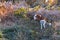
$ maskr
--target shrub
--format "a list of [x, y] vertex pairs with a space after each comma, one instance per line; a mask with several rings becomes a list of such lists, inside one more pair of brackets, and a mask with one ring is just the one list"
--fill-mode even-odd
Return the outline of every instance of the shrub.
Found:
[[58, 10], [60, 10], [60, 7], [55, 8]]
[[59, 36], [60, 34], [60, 30], [58, 30], [56, 31]]
[[36, 6], [34, 7], [34, 11], [38, 11], [40, 8], [39, 4], [38, 6]]
[[3, 36], [3, 34], [1, 30], [0, 32], [0, 38], [4, 37]]
[[51, 9], [50, 5], [49, 5], [45, 7], [46, 9], [50, 10]]
[[17, 9], [19, 10], [14, 11], [14, 15], [16, 16], [25, 17], [25, 15], [27, 12], [27, 10], [26, 9], [22, 7], [22, 8]]

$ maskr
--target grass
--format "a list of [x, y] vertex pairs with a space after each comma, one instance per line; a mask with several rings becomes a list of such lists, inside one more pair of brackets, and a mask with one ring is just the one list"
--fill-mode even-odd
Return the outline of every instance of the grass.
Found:
[[[3, 34], [3, 37], [0, 38], [5, 38], [5, 40], [39, 40], [45, 37], [50, 37], [51, 35], [53, 35], [54, 31], [53, 27], [51, 27], [51, 26], [49, 27], [48, 25], [45, 29], [42, 30], [40, 29], [40, 24], [38, 23], [38, 21], [31, 20], [29, 18], [23, 17], [23, 14], [22, 15], [21, 14], [20, 15], [18, 14], [15, 15], [16, 18], [18, 19], [15, 20], [15, 22], [10, 23], [11, 21], [8, 20], [8, 21], [5, 22], [9, 22], [7, 23], [8, 25], [13, 24], [10, 26], [9, 27], [6, 27], [7, 26], [6, 23], [4, 24], [6, 26], [2, 27], [2, 32], [0, 32], [1, 34], [0, 35], [2, 35]], [[19, 16], [19, 18], [16, 17]], [[10, 24], [9, 24], [10, 23]], [[3, 24], [2, 24], [3, 25]], [[12, 26], [13, 25], [13, 26]], [[0, 28], [1, 29], [1, 28]]]
[[[9, 28], [3, 28], [2, 31], [3, 37], [1, 37], [9, 40], [37, 40], [35, 39], [39, 40], [44, 36], [51, 36], [52, 35], [54, 31], [52, 27], [49, 27], [45, 29], [41, 30], [40, 27], [39, 23], [37, 21], [31, 20], [24, 18], [20, 18], [15, 24], [13, 27]], [[1, 33], [1, 32], [0, 31], [0, 33]]]

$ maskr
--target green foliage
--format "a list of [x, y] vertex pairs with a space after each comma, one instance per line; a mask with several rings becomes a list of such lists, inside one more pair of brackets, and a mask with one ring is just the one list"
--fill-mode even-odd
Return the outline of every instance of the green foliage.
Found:
[[21, 8], [15, 11], [14, 12], [15, 16], [25, 17], [25, 15], [27, 12], [28, 11], [24, 8]]
[[50, 10], [51, 9], [50, 5], [49, 5], [45, 7], [46, 9]]
[[49, 10], [51, 9], [54, 10], [60, 10], [60, 7], [58, 7], [47, 5], [49, 6], [44, 7]]
[[34, 7], [34, 11], [38, 11], [40, 8], [39, 4], [38, 6], [36, 6]]
[[1, 30], [0, 32], [0, 38], [4, 37], [3, 36], [3, 34]]
[[22, 7], [23, 8], [19, 8], [19, 9], [15, 11], [15, 14], [18, 14], [19, 12], [19, 14], [23, 12], [23, 13], [27, 13], [27, 10], [26, 9]]
[[7, 28], [3, 29], [3, 33], [4, 35], [3, 36], [9, 40], [37, 40], [35, 39], [40, 40], [41, 37], [44, 36], [48, 36], [52, 35], [54, 31], [53, 28], [48, 26], [47, 28], [41, 30], [40, 27], [41, 26], [37, 24], [40, 24], [36, 21], [32, 20], [32, 21], [28, 19], [24, 18], [26, 19], [23, 18], [19, 18], [21, 19], [17, 22], [20, 22], [19, 25], [16, 25], [15, 23], [14, 27], [10, 28]]
[[18, 38], [18, 29], [20, 32], [19, 28], [14, 26], [15, 27], [10, 28], [6, 28], [2, 30], [4, 31], [2, 33], [4, 34], [3, 37], [8, 39], [9, 40], [18, 40], [15, 38]]
[[60, 7], [55, 8], [58, 10], [60, 10]]
[[55, 31], [57, 32], [57, 35], [60, 35], [60, 30]]
[[49, 36], [53, 35], [54, 31], [55, 31], [54, 28], [50, 27], [46, 29], [45, 30], [43, 36]]

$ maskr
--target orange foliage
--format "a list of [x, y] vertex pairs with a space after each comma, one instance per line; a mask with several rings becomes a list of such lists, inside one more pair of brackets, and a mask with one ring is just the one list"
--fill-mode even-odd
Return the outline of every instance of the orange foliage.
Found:
[[0, 16], [7, 16], [8, 14], [13, 12], [13, 8], [11, 6], [7, 8], [4, 7], [6, 6], [0, 6]]
[[0, 16], [6, 16], [7, 11], [5, 7], [4, 6], [0, 6]]
[[47, 0], [46, 4], [51, 5], [55, 5], [57, 2], [57, 0]]
[[54, 5], [55, 4], [55, 0], [49, 0], [49, 5]]

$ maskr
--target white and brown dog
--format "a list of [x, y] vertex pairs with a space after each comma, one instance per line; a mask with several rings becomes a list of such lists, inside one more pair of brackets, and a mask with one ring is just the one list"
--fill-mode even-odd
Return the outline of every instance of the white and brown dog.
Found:
[[34, 16], [34, 20], [38, 20], [40, 22], [41, 28], [42, 30], [43, 26], [45, 28], [47, 22], [47, 18], [39, 14], [35, 14]]

